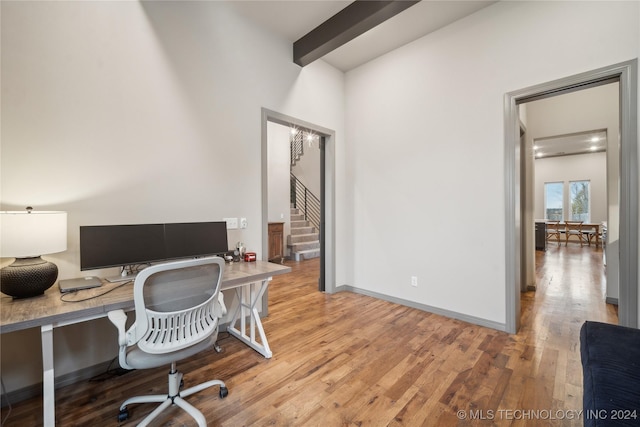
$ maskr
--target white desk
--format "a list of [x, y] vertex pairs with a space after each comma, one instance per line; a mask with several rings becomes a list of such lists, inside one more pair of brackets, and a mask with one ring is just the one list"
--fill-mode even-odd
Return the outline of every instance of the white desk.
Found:
[[[133, 310], [133, 284], [124, 285], [105, 295], [99, 295], [119, 284], [105, 283], [102, 287], [77, 292], [73, 295], [67, 295], [66, 298], [79, 300], [94, 296], [98, 296], [91, 300], [73, 303], [61, 301], [57, 284], [44, 293], [44, 295], [32, 298], [16, 300], [4, 295], [0, 299], [0, 333], [8, 332], [37, 327], [41, 330], [43, 366], [43, 419], [45, 427], [53, 427], [55, 423], [55, 383], [53, 349], [53, 328], [87, 321], [106, 316], [109, 311], [117, 309], [128, 311]], [[234, 289], [238, 297], [239, 305], [232, 315], [228, 330], [232, 334], [267, 358], [272, 356], [262, 325], [257, 308], [258, 303], [264, 294], [272, 277], [290, 272], [290, 267], [261, 261], [229, 264], [225, 266], [221, 289]], [[255, 336], [258, 331], [259, 339]]]

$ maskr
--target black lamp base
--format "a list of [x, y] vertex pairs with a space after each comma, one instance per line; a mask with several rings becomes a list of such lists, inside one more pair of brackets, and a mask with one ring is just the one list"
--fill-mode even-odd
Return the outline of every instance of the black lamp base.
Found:
[[58, 275], [58, 269], [56, 265], [43, 259], [40, 256], [31, 258], [18, 258], [10, 265], [0, 270], [0, 289], [2, 293], [17, 298], [26, 298], [41, 295], [55, 283]]

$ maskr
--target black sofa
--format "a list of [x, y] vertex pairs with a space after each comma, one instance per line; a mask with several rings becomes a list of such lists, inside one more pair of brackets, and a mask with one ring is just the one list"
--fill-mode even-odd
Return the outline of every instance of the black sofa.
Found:
[[585, 427], [626, 426], [640, 426], [640, 330], [616, 325], [588, 321], [583, 324], [580, 333], [580, 347], [583, 372], [583, 418]]

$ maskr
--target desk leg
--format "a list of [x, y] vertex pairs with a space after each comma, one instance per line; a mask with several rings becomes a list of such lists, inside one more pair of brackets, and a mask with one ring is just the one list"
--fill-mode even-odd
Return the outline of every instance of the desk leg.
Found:
[[43, 425], [46, 427], [51, 427], [55, 426], [55, 381], [53, 355], [53, 325], [43, 325], [41, 328], [41, 335], [43, 366]]
[[[266, 358], [271, 358], [272, 354], [264, 331], [256, 305], [262, 298], [268, 286], [269, 278], [259, 284], [251, 283], [235, 289], [239, 303], [234, 312], [229, 324], [228, 332], [261, 354]], [[259, 334], [260, 340], [256, 340], [256, 328]], [[249, 317], [249, 329], [247, 332], [247, 317]], [[241, 328], [236, 327], [239, 320]]]

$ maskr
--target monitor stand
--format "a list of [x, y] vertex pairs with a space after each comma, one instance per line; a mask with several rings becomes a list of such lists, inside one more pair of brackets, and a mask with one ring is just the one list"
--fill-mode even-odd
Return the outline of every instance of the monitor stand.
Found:
[[123, 282], [130, 281], [134, 281], [136, 276], [137, 276], [137, 273], [130, 273], [124, 276], [120, 275], [108, 277], [105, 278], [105, 280], [111, 283]]
[[105, 280], [111, 283], [134, 281], [139, 271], [134, 271], [134, 269], [129, 265], [121, 267], [121, 274], [116, 276], [106, 277]]

